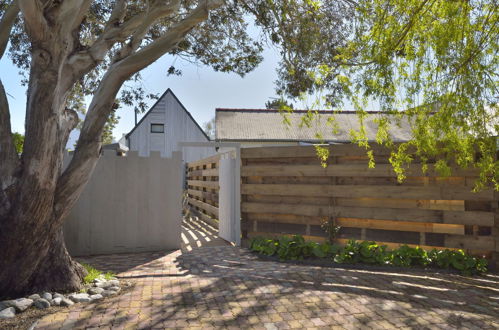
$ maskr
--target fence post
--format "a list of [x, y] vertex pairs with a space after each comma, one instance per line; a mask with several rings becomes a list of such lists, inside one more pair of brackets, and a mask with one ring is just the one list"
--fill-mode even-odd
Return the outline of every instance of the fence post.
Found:
[[499, 270], [499, 192], [494, 190], [494, 199], [492, 203], [491, 211], [494, 213], [494, 226], [492, 229], [492, 234], [494, 239], [495, 245], [495, 249], [492, 253], [490, 265], [490, 269]]

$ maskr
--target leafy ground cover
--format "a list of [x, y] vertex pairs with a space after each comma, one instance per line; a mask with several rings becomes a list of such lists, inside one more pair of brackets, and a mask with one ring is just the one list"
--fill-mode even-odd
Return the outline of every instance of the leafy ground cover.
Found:
[[251, 240], [250, 247], [251, 251], [268, 256], [277, 256], [282, 260], [300, 260], [317, 258], [329, 260], [334, 263], [345, 264], [361, 263], [405, 267], [417, 266], [459, 270], [465, 276], [487, 272], [488, 263], [485, 258], [478, 258], [470, 255], [461, 250], [434, 250], [427, 251], [419, 247], [412, 247], [403, 245], [396, 249], [390, 249], [373, 241], [359, 241], [351, 240], [344, 246], [326, 243], [307, 242], [301, 235], [295, 235], [291, 237], [283, 236], [276, 239], [258, 237]]
[[110, 272], [102, 273], [104, 272], [100, 271], [93, 267], [87, 264], [82, 263], [82, 266], [86, 269], [87, 273], [83, 280], [84, 284], [89, 284], [102, 275], [107, 280], [111, 280], [115, 275], [114, 273]]

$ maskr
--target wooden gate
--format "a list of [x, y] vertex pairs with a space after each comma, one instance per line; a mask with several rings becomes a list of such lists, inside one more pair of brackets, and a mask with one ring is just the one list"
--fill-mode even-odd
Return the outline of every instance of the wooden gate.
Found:
[[238, 151], [220, 154], [193, 162], [187, 164], [187, 185], [188, 203], [192, 212], [201, 219], [219, 229], [219, 237], [234, 244], [239, 245], [241, 237], [240, 224], [240, 168], [238, 156]]

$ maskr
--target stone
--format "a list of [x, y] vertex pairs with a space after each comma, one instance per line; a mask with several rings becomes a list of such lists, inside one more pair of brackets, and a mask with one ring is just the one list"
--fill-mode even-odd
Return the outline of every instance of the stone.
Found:
[[33, 300], [32, 299], [24, 298], [17, 298], [19, 299], [5, 301], [2, 303], [7, 303], [7, 306], [5, 307], [14, 307], [17, 313], [18, 312], [22, 312], [32, 306], [33, 302]]
[[111, 295], [116, 295], [117, 293], [117, 291], [107, 290], [105, 290], [100, 294], [104, 297], [113, 296]]
[[88, 289], [88, 293], [92, 295], [101, 294], [104, 290], [103, 288], [97, 287], [93, 287]]
[[103, 295], [99, 294], [93, 294], [95, 295], [91, 295], [90, 298], [92, 301], [97, 300], [103, 299], [104, 298]]
[[111, 280], [107, 282], [109, 283], [113, 286], [119, 286], [120, 284], [119, 280]]
[[34, 306], [38, 308], [39, 309], [45, 309], [51, 306], [50, 302], [42, 297], [34, 302]]
[[79, 293], [75, 294], [71, 294], [69, 297], [72, 301], [76, 303], [83, 302], [90, 302], [91, 300], [88, 294], [86, 293]]
[[74, 302], [71, 300], [67, 298], [63, 297], [64, 298], [61, 298], [60, 306], [66, 306], [64, 307], [74, 305]]
[[62, 294], [58, 293], [54, 293], [53, 298], [64, 298], [66, 297]]
[[4, 309], [0, 311], [0, 319], [4, 319], [11, 318], [15, 317], [16, 313], [16, 311], [14, 307], [11, 307]]
[[113, 280], [105, 281], [106, 280], [95, 283], [96, 288], [97, 287], [106, 289], [113, 286], [119, 286], [120, 283], [119, 280]]
[[0, 301], [0, 311], [5, 309], [11, 307], [10, 305], [10, 301], [8, 300], [4, 301]]
[[31, 295], [27, 298], [34, 300], [40, 299], [42, 297], [38, 294], [33, 294]]
[[118, 286], [113, 286], [111, 287], [110, 287], [106, 290], [109, 290], [118, 292], [122, 289]]
[[52, 300], [52, 305], [56, 306], [60, 306], [63, 298], [59, 297], [57, 297]]
[[43, 293], [41, 297], [46, 300], [49, 301], [53, 299], [53, 297], [51, 293], [47, 292], [46, 292], [44, 293]]
[[101, 288], [105, 289], [113, 285], [107, 281], [101, 281], [103, 282], [99, 282], [95, 283], [95, 287]]

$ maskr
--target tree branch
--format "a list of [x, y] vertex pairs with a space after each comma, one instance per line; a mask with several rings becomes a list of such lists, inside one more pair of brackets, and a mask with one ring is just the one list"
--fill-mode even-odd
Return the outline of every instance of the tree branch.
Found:
[[122, 74], [129, 75], [139, 71], [146, 67], [158, 59], [164, 54], [170, 50], [179, 42], [196, 26], [207, 19], [209, 11], [224, 5], [224, 0], [206, 0], [200, 2], [198, 6], [185, 18], [181, 21], [173, 26], [161, 37], [139, 51], [125, 58], [121, 61], [115, 64], [118, 70], [122, 72]]
[[18, 0], [18, 3], [23, 16], [27, 31], [33, 42], [34, 41], [40, 41], [44, 39], [44, 36], [47, 32], [49, 28], [46, 20], [44, 16], [43, 6], [39, 0]]
[[69, 57], [65, 69], [69, 74], [65, 76], [75, 81], [94, 68], [103, 61], [106, 56], [115, 43], [126, 40], [127, 38], [136, 34], [137, 39], [140, 35], [138, 29], [147, 31], [147, 29], [159, 19], [169, 15], [177, 11], [180, 5], [180, 0], [163, 0], [163, 2], [156, 2], [150, 10], [142, 12], [134, 16], [124, 23], [121, 23], [126, 13], [126, 0], [118, 0], [107, 23], [103, 33], [97, 39], [88, 49], [76, 53]]
[[67, 1], [67, 0], [62, 2], [58, 10], [58, 14], [59, 20], [61, 24], [60, 30], [69, 33], [78, 28], [86, 15], [91, 4], [92, 0], [77, 0]]
[[99, 157], [101, 145], [100, 140], [104, 126], [113, 106], [116, 96], [122, 85], [130, 76], [146, 67], [170, 50], [190, 32], [197, 25], [208, 18], [209, 10], [216, 8], [224, 4], [224, 0], [204, 0], [185, 18], [168, 30], [166, 34], [141, 50], [112, 65], [102, 79], [90, 105], [81, 130], [77, 146], [70, 164], [58, 180], [54, 205], [55, 218], [64, 218], [68, 209], [67, 205], [73, 205], [76, 200], [81, 193], [93, 170]]
[[106, 25], [105, 30], [109, 30], [112, 26], [117, 26], [121, 24], [126, 14], [127, 4], [127, 0], [117, 0], [113, 9], [110, 17]]
[[0, 59], [2, 58], [5, 52], [10, 36], [11, 30], [14, 24], [16, 19], [19, 12], [19, 7], [17, 1], [18, 0], [14, 0], [9, 7], [5, 12], [0, 22]]

